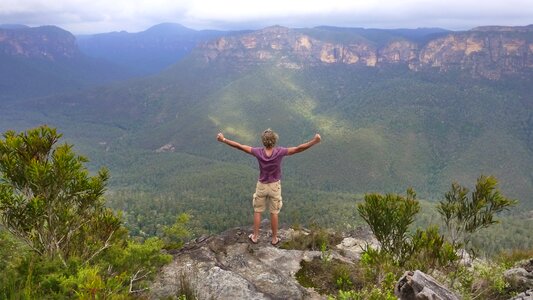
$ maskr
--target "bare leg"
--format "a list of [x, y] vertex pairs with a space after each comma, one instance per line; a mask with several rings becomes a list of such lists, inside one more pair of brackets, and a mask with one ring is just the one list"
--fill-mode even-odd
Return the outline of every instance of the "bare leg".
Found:
[[259, 234], [259, 229], [261, 218], [261, 213], [257, 212], [254, 212], [254, 230], [253, 235], [254, 233], [254, 239], [257, 240], [258, 240]]
[[271, 219], [272, 238], [272, 243], [277, 243], [278, 223], [278, 214], [271, 213], [270, 215]]

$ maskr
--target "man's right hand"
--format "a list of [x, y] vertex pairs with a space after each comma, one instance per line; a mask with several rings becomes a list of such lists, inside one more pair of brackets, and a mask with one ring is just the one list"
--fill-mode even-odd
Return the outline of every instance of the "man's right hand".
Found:
[[317, 133], [317, 135], [316, 133], [313, 139], [315, 143], [317, 143], [321, 142], [321, 138], [320, 134]]
[[221, 142], [225, 141], [224, 140], [224, 135], [222, 133], [218, 133], [217, 136], [217, 140]]

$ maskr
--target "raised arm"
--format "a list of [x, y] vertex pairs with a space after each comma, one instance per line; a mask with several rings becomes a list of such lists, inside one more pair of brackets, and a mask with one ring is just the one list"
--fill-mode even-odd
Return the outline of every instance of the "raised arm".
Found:
[[246, 153], [251, 154], [252, 152], [252, 147], [245, 145], [243, 145], [235, 141], [230, 140], [224, 137], [225, 136], [221, 133], [218, 133], [217, 138], [217, 140], [226, 144], [232, 147], [240, 150]]
[[288, 155], [290, 155], [302, 152], [308, 149], [314, 145], [319, 143], [321, 141], [321, 137], [318, 133], [316, 134], [315, 134], [314, 138], [307, 142], [296, 147], [289, 147], [288, 150]]

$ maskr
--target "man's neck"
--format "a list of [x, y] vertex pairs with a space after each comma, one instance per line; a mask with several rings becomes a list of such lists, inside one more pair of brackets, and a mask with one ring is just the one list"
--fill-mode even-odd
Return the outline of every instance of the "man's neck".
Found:
[[273, 151], [273, 147], [269, 148], [265, 147], [264, 150], [266, 155], [270, 157], [272, 155]]

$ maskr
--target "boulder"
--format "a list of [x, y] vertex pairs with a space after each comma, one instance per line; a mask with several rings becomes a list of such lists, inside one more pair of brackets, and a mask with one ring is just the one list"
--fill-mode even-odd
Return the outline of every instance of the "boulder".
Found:
[[518, 291], [533, 290], [533, 259], [529, 259], [517, 263], [514, 268], [508, 270], [504, 272], [504, 277], [510, 284], [513, 289]]
[[414, 271], [415, 272], [408, 271], [401, 278], [396, 285], [395, 290], [395, 294], [399, 299], [404, 300], [458, 300], [459, 297], [439, 283], [432, 277], [418, 270]]
[[533, 289], [523, 292], [510, 299], [511, 300], [533, 300]]
[[337, 250], [342, 253], [348, 258], [354, 260], [359, 260], [362, 253], [366, 247], [368, 247], [376, 249], [380, 249], [380, 244], [369, 229], [363, 228], [358, 228], [352, 232], [348, 233], [348, 236], [344, 238], [340, 244], [336, 245]]
[[472, 267], [474, 262], [474, 260], [468, 252], [467, 250], [463, 249], [458, 249], [456, 253], [459, 258], [459, 264], [466, 267]]

